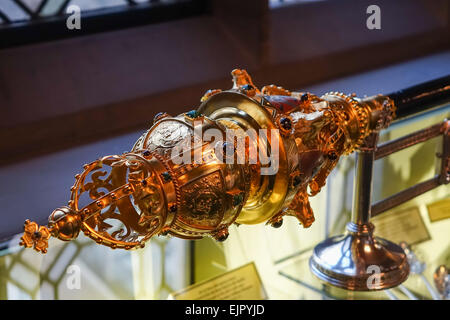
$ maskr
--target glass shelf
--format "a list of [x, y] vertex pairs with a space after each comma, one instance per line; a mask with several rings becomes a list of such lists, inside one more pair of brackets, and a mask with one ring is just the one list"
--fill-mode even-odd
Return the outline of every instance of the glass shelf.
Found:
[[401, 285], [388, 290], [384, 290], [368, 292], [361, 292], [345, 290], [326, 284], [314, 276], [310, 270], [309, 265], [309, 259], [312, 254], [312, 249], [295, 256], [294, 256], [280, 264], [279, 273], [282, 276], [298, 284], [300, 290], [308, 290], [313, 291], [321, 295], [323, 299], [373, 300], [429, 300], [433, 298], [427, 287], [426, 280], [430, 286], [433, 280], [427, 277], [415, 274], [410, 274], [409, 278]]

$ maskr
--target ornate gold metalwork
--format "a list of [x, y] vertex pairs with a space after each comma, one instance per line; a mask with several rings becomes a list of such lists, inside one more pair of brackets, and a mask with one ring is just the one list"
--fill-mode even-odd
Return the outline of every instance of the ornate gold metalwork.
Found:
[[33, 247], [37, 252], [47, 253], [48, 241], [51, 235], [49, 229], [44, 226], [40, 226], [35, 222], [31, 222], [28, 220], [26, 220], [24, 226], [24, 233], [21, 239], [20, 245], [26, 247]]
[[[146, 241], [154, 235], [170, 235], [187, 239], [198, 239], [208, 235], [222, 242], [228, 235], [228, 227], [232, 224], [255, 224], [264, 222], [279, 228], [285, 215], [295, 216], [305, 228], [314, 222], [314, 215], [308, 198], [317, 194], [342, 155], [348, 154], [360, 147], [366, 137], [373, 131], [388, 126], [395, 113], [395, 106], [389, 98], [382, 95], [363, 99], [337, 92], [331, 92], [319, 97], [311, 93], [290, 91], [275, 85], [266, 86], [259, 90], [245, 70], [232, 70], [233, 88], [229, 90], [209, 90], [201, 99], [201, 104], [197, 109], [172, 117], [165, 112], [155, 115], [153, 126], [139, 138], [130, 153], [105, 157], [84, 166], [84, 171], [77, 175], [68, 206], [57, 209], [50, 215], [48, 227], [39, 227], [35, 222], [26, 222], [22, 245], [46, 253], [48, 237], [53, 236], [66, 241], [76, 238], [80, 231], [98, 243], [114, 248], [130, 249], [144, 246]], [[252, 150], [264, 151], [251, 159]], [[229, 131], [234, 133], [233, 140], [228, 140]], [[261, 129], [268, 130], [264, 138]], [[263, 173], [275, 168], [275, 172]], [[203, 139], [198, 140], [198, 132]]]

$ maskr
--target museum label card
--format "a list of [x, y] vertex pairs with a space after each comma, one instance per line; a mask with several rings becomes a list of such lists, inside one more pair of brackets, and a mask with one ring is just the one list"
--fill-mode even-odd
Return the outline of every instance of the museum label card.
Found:
[[254, 263], [253, 262], [213, 278], [188, 287], [170, 295], [169, 299], [182, 300], [258, 300], [267, 299], [267, 295], [260, 278]]
[[418, 207], [412, 207], [407, 209], [399, 211], [390, 212], [373, 218], [372, 222], [375, 226], [374, 234], [377, 236], [398, 244], [403, 241], [411, 245], [430, 239], [430, 235], [419, 211]]
[[445, 219], [450, 218], [450, 199], [445, 199], [433, 203], [428, 205], [427, 206], [429, 217], [431, 222], [433, 222]]

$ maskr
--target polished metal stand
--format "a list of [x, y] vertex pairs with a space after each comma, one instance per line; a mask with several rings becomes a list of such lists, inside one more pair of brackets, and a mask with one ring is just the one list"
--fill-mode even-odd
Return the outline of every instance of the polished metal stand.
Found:
[[[352, 219], [347, 225], [345, 234], [329, 238], [319, 244], [314, 248], [313, 255], [310, 259], [310, 267], [313, 274], [326, 283], [349, 290], [360, 291], [366, 291], [386, 289], [397, 286], [407, 279], [409, 272], [409, 267], [406, 255], [400, 246], [389, 241], [373, 235], [374, 227], [370, 222], [372, 212], [378, 215], [390, 209], [442, 184], [450, 183], [450, 121], [447, 120], [439, 124], [377, 147], [378, 132], [369, 136], [364, 145], [357, 153], [353, 200]], [[373, 161], [408, 147], [435, 137], [441, 134], [443, 135], [443, 145], [442, 152], [437, 156], [441, 158], [440, 172], [433, 178], [396, 194], [371, 206], [373, 165]]]
[[[386, 289], [396, 286], [406, 280], [410, 271], [406, 256], [400, 246], [386, 240], [373, 236], [374, 225], [370, 223], [373, 166], [375, 149], [378, 134], [374, 133], [366, 142], [366, 146], [357, 153], [356, 170], [354, 185], [352, 216], [352, 221], [347, 224], [347, 230], [345, 234], [327, 239], [315, 247], [310, 263], [311, 270], [320, 279], [340, 288], [360, 291]], [[374, 271], [380, 273], [372, 277]]]

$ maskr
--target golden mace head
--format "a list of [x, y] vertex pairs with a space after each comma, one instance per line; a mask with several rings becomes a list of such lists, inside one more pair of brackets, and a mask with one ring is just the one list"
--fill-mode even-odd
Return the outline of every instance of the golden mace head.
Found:
[[275, 227], [281, 226], [284, 216], [296, 216], [304, 227], [309, 227], [315, 220], [308, 198], [318, 193], [341, 155], [348, 154], [360, 146], [370, 133], [388, 125], [394, 115], [395, 107], [388, 97], [382, 96], [360, 99], [353, 95], [331, 92], [320, 97], [306, 92], [293, 92], [274, 85], [265, 86], [259, 91], [245, 70], [232, 70], [233, 88], [229, 90], [209, 90], [202, 98], [200, 108], [172, 117], [166, 113], [159, 113], [155, 117], [153, 126], [138, 139], [130, 152], [119, 155], [107, 156], [85, 165], [82, 173], [76, 175], [68, 205], [52, 212], [47, 226], [39, 226], [34, 222], [26, 220], [21, 245], [45, 253], [51, 236], [66, 241], [75, 239], [81, 231], [96, 242], [114, 248], [132, 249], [144, 246], [147, 240], [156, 235], [170, 235], [187, 239], [198, 239], [208, 235], [221, 242], [228, 237], [228, 227], [232, 224], [253, 224], [265, 222]]

